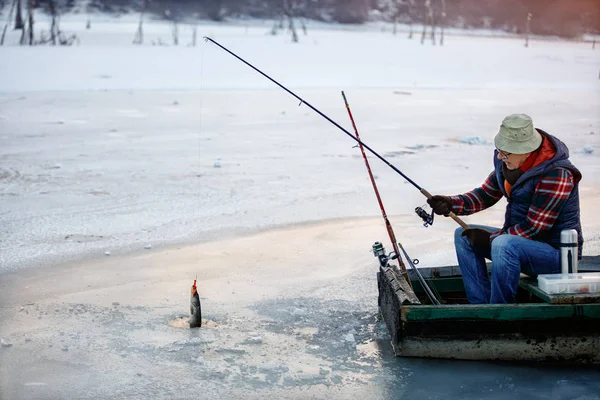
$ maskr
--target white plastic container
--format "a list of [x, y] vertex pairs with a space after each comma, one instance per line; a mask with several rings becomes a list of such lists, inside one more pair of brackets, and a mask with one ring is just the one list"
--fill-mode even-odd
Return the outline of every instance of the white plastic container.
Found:
[[538, 287], [543, 291], [549, 294], [577, 294], [600, 293], [600, 272], [590, 272], [586, 273], [554, 274], [543, 274], [538, 276]]

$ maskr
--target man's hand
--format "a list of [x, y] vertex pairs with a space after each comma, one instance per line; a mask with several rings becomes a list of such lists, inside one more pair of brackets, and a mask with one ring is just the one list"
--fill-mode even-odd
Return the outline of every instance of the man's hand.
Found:
[[491, 233], [483, 229], [477, 228], [469, 228], [471, 229], [466, 229], [462, 232], [462, 236], [467, 236], [472, 246], [476, 246], [486, 250], [491, 251], [491, 247], [490, 238]]
[[426, 201], [429, 205], [436, 214], [441, 215], [448, 216], [452, 209], [452, 201], [450, 197], [446, 196], [439, 195], [435, 195]]

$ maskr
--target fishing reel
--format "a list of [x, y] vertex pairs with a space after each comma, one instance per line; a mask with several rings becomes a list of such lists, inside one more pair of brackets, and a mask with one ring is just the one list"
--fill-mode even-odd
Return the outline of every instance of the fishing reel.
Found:
[[417, 206], [415, 209], [415, 213], [423, 220], [423, 224], [426, 228], [429, 226], [433, 225], [434, 219], [434, 213], [429, 214], [426, 210], [421, 207]]
[[372, 246], [372, 248], [374, 256], [378, 258], [381, 266], [387, 266], [387, 265], [390, 260], [394, 260], [398, 258], [397, 254], [393, 252], [391, 252], [387, 254], [384, 247], [382, 243], [377, 241]]
[[[386, 253], [385, 249], [382, 243], [377, 241], [372, 246], [373, 253], [375, 257], [378, 257], [381, 266], [386, 266], [390, 260], [394, 260], [399, 258], [399, 255], [394, 252]], [[420, 262], [417, 258], [410, 261], [412, 261], [415, 266]]]

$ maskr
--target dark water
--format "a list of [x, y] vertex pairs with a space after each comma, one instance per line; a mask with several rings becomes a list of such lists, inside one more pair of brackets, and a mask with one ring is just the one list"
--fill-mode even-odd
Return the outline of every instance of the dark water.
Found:
[[390, 345], [383, 341], [381, 345], [383, 366], [387, 373], [403, 378], [403, 382], [387, 382], [381, 398], [442, 399], [576, 399], [582, 400], [600, 399], [600, 372], [597, 368], [565, 367], [536, 364], [523, 365], [514, 363], [396, 358], [392, 356]]
[[[546, 364], [528, 364], [453, 361], [447, 360], [399, 358], [393, 355], [387, 330], [372, 302], [341, 300], [334, 295], [270, 299], [243, 308], [213, 313], [218, 307], [204, 299], [207, 311], [204, 316], [213, 323], [201, 329], [183, 329], [172, 322], [182, 320], [180, 314], [164, 313], [157, 307], [102, 306], [62, 303], [43, 305], [27, 304], [11, 315], [7, 309], [0, 308], [0, 316], [29, 323], [29, 328], [13, 329], [10, 335], [0, 334], [12, 342], [0, 348], [0, 399], [294, 399], [324, 399], [328, 400], [365, 399], [512, 399], [587, 400], [600, 399], [600, 370], [592, 368], [554, 366]], [[9, 327], [0, 325], [0, 333]], [[34, 321], [40, 328], [32, 329]]]
[[[394, 355], [387, 329], [380, 316], [370, 311], [356, 311], [356, 305], [340, 301], [327, 301], [312, 299], [300, 299], [284, 305], [281, 301], [262, 303], [259, 308], [274, 319], [281, 322], [269, 328], [283, 332], [294, 326], [318, 326], [319, 332], [307, 339], [309, 345], [306, 351], [317, 353], [323, 358], [331, 361], [332, 376], [337, 371], [347, 371], [350, 376], [355, 376], [354, 381], [344, 376], [339, 383], [361, 387], [370, 398], [385, 399], [407, 398], [414, 399], [553, 399], [576, 399], [583, 400], [600, 399], [600, 371], [599, 367], [579, 366], [560, 366], [555, 364], [541, 363], [488, 362], [408, 358], [399, 358]], [[346, 336], [348, 332], [352, 332], [357, 344], [341, 345], [339, 340]], [[309, 311], [299, 317], [294, 312], [299, 303]], [[312, 351], [310, 345], [319, 347]]]

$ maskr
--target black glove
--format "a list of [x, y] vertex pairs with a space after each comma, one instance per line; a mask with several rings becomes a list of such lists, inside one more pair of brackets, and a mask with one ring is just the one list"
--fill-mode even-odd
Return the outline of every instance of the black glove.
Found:
[[452, 210], [452, 201], [450, 197], [446, 196], [439, 195], [435, 195], [426, 201], [429, 205], [436, 214], [441, 215], [447, 216]]
[[462, 232], [462, 236], [467, 236], [472, 246], [475, 246], [491, 251], [491, 247], [490, 238], [491, 233], [483, 229], [477, 228], [469, 228], [471, 229], [466, 229]]

